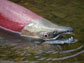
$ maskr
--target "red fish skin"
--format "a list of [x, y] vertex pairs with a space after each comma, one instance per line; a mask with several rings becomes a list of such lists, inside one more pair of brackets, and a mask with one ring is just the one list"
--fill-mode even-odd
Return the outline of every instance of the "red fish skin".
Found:
[[7, 0], [0, 0], [0, 27], [13, 31], [19, 32], [23, 29], [22, 28], [34, 21], [38, 21], [38, 20], [42, 19], [42, 17], [25, 8], [19, 5], [14, 3]]

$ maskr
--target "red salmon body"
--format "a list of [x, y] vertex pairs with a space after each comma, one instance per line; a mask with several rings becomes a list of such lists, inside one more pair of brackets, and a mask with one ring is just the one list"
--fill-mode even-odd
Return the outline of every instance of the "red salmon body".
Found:
[[2, 27], [9, 30], [13, 31], [20, 32], [22, 28], [29, 24], [33, 21], [39, 20], [43, 18], [42, 17], [37, 15], [38, 14], [36, 14], [25, 8], [19, 5], [14, 3], [7, 0], [0, 0], [0, 27]]

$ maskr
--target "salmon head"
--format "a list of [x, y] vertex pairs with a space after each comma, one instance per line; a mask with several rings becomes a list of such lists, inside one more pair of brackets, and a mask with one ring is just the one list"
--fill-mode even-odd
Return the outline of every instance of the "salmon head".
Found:
[[44, 42], [46, 43], [53, 44], [60, 44], [69, 43], [73, 43], [77, 41], [77, 39], [76, 41], [73, 37], [74, 33], [73, 35], [73, 28], [69, 27], [61, 26], [59, 26], [51, 22], [46, 19], [43, 19], [45, 18], [35, 21], [31, 21], [33, 22], [24, 27], [24, 29], [22, 31], [22, 35], [29, 37], [30, 37], [34, 38], [39, 39]]

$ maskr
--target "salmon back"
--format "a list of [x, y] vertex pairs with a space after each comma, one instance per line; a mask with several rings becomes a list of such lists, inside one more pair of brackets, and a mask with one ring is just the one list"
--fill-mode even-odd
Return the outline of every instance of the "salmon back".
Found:
[[34, 21], [38, 21], [38, 20], [42, 19], [42, 17], [38, 15], [23, 7], [19, 5], [14, 3], [7, 0], [0, 0], [0, 27], [2, 27], [9, 30], [13, 31], [20, 32], [23, 27], [29, 24]]

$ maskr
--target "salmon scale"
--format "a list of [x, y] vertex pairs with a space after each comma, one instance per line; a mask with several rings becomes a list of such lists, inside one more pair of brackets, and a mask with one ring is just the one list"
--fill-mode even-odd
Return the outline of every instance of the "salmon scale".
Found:
[[0, 27], [4, 27], [5, 28], [13, 31], [20, 32], [22, 28], [34, 21], [36, 21], [42, 19], [42, 18], [43, 17], [39, 16], [31, 11], [19, 5], [14, 3], [7, 0], [0, 0]]

